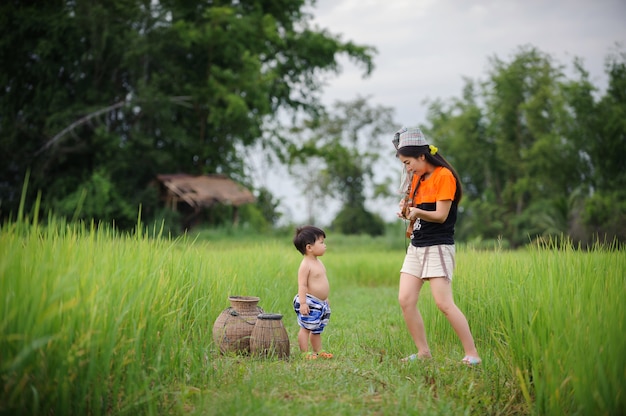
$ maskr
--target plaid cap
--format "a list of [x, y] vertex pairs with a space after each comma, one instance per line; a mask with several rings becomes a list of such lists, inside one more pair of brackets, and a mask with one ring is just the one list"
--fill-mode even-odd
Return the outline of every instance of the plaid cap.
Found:
[[418, 128], [409, 128], [403, 127], [394, 134], [394, 138], [392, 141], [396, 149], [407, 146], [424, 146], [428, 144], [424, 135], [422, 131]]

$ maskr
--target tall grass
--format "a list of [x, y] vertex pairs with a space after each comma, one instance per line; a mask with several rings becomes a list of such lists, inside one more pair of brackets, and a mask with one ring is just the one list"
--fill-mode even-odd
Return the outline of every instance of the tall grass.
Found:
[[623, 303], [626, 292], [626, 258], [623, 251], [607, 250], [600, 247], [591, 252], [581, 252], [566, 246], [562, 249], [535, 248], [523, 253], [508, 253], [494, 260], [501, 278], [495, 282], [494, 292], [508, 295], [498, 300], [499, 305], [492, 305], [491, 311], [497, 313], [499, 329], [492, 332], [496, 351], [501, 361], [508, 363], [511, 373], [515, 375], [526, 402], [543, 414], [623, 414], [625, 409], [626, 363], [626, 338], [618, 335], [626, 332], [626, 308]]
[[[476, 369], [458, 364], [463, 352], [453, 330], [433, 303], [427, 284], [419, 301], [435, 358], [431, 362], [403, 364], [398, 359], [415, 351], [396, 302], [398, 272], [403, 256], [403, 241], [383, 238], [377, 240], [329, 235], [325, 262], [331, 281], [331, 323], [323, 335], [324, 347], [337, 355], [333, 360], [311, 362], [299, 360], [296, 343], [297, 326], [290, 303], [296, 291], [296, 271], [301, 258], [289, 238], [269, 239], [259, 236], [213, 240], [197, 236], [174, 239], [147, 237], [160, 232], [120, 234], [100, 224], [68, 224], [49, 218], [47, 226], [21, 221], [4, 225], [0, 230], [0, 414], [254, 414], [267, 415], [322, 412], [338, 414], [617, 414], [625, 413], [625, 283], [626, 258], [623, 249], [598, 247], [588, 252], [550, 246], [532, 247], [525, 251], [482, 252], [459, 246], [454, 284], [455, 300], [467, 316], [484, 362]], [[260, 305], [266, 312], [281, 313], [292, 342], [292, 359], [279, 360], [220, 354], [212, 338], [212, 324], [228, 303], [228, 295], [260, 296]]]

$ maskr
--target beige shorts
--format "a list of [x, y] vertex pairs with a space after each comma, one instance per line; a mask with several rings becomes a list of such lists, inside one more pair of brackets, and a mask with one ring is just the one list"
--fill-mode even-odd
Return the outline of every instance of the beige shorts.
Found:
[[426, 279], [436, 277], [445, 277], [449, 280], [452, 280], [453, 273], [455, 265], [455, 245], [439, 245], [424, 247], [416, 247], [409, 244], [404, 262], [401, 269], [401, 273], [406, 273], [422, 279]]

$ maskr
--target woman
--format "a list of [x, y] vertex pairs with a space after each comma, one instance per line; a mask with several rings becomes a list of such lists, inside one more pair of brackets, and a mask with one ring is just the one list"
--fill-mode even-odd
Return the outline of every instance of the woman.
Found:
[[417, 303], [420, 291], [425, 281], [430, 283], [433, 296], [437, 306], [444, 314], [459, 337], [465, 351], [465, 356], [461, 362], [475, 366], [481, 362], [466, 318], [454, 302], [452, 292], [451, 284], [455, 261], [454, 228], [456, 222], [458, 205], [462, 195], [461, 183], [455, 170], [439, 153], [436, 147], [428, 144], [421, 130], [417, 128], [403, 128], [395, 134], [393, 142], [397, 151], [397, 156], [412, 179], [408, 185], [407, 196], [400, 203], [399, 218], [408, 219], [411, 225], [407, 232], [411, 239], [400, 274], [399, 301], [405, 322], [417, 348], [417, 353], [406, 357], [403, 361], [432, 358], [426, 337], [423, 319], [417, 307]]

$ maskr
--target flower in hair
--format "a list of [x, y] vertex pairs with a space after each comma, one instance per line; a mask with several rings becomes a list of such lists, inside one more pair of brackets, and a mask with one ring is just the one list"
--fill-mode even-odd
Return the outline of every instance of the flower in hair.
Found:
[[434, 156], [437, 153], [438, 149], [437, 147], [433, 145], [429, 145], [430, 153], [430, 154]]

